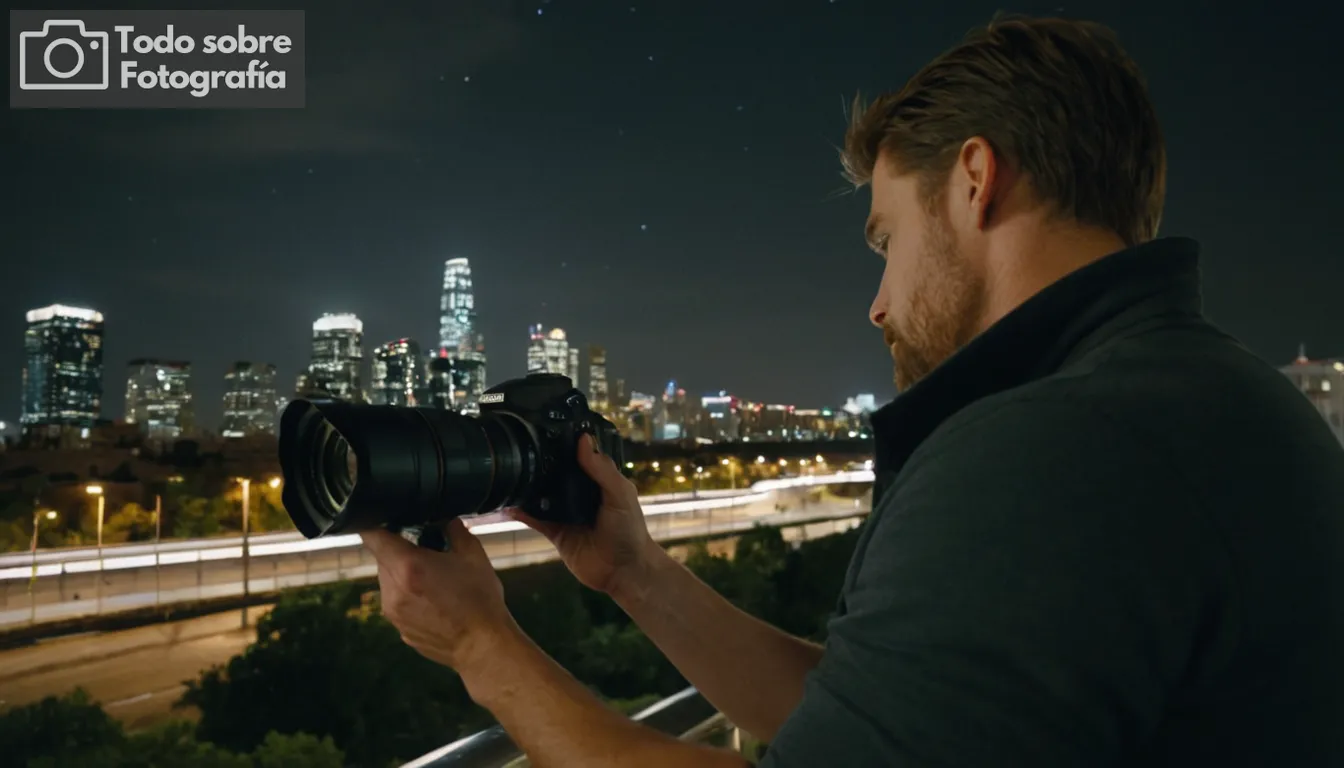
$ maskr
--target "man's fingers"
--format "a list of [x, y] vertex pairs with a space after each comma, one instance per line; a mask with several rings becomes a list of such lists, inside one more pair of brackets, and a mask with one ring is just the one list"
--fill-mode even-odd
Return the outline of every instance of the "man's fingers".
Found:
[[359, 533], [364, 545], [378, 560], [399, 555], [404, 555], [409, 552], [413, 553], [416, 549], [415, 545], [405, 539], [401, 536], [384, 529], [379, 529]]
[[549, 537], [558, 530], [559, 525], [555, 523], [539, 520], [529, 515], [520, 508], [516, 507], [511, 507], [502, 510], [503, 514], [511, 519], [520, 522], [545, 536]]
[[449, 541], [449, 553], [465, 555], [477, 552], [484, 556], [484, 547], [478, 538], [468, 530], [461, 518], [453, 518], [445, 527], [445, 535]]
[[598, 450], [596, 441], [592, 435], [585, 433], [580, 439], [578, 449], [578, 462], [587, 475], [595, 481], [606, 492], [612, 494], [619, 493], [622, 489], [625, 481], [624, 477], [611, 459]]

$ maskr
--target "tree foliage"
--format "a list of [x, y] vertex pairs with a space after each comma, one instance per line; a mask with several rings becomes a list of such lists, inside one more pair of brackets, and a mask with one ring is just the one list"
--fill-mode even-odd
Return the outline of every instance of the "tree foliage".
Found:
[[4, 765], [28, 768], [190, 768], [341, 768], [345, 758], [330, 739], [319, 739], [308, 734], [284, 735], [270, 732], [256, 750], [249, 754], [235, 753], [196, 738], [192, 723], [176, 720], [139, 733], [127, 733], [80, 689], [65, 696], [47, 698], [0, 715], [0, 743], [5, 749]]

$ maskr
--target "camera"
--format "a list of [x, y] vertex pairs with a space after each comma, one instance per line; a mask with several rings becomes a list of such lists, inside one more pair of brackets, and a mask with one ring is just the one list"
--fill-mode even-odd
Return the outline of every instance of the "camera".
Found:
[[19, 86], [21, 90], [107, 90], [109, 86], [109, 36], [107, 32], [89, 31], [82, 20], [46, 20], [41, 31], [25, 31], [20, 33], [19, 48]]
[[554, 374], [533, 374], [495, 386], [479, 396], [480, 414], [474, 417], [434, 408], [369, 405], [338, 401], [296, 400], [286, 406], [280, 417], [279, 457], [285, 482], [281, 501], [298, 530], [309, 538], [385, 527], [409, 533], [423, 545], [442, 549], [441, 524], [455, 517], [483, 514], [505, 507], [517, 507], [538, 520], [591, 526], [601, 502], [601, 490], [576, 462], [580, 435], [590, 433], [602, 451], [623, 466], [623, 441], [613, 424], [592, 410], [568, 377]]

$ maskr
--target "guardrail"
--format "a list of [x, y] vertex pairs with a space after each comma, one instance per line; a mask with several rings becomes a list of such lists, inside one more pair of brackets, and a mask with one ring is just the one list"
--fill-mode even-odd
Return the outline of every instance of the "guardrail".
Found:
[[[684, 740], [741, 750], [742, 742], [740, 732], [694, 688], [688, 688], [635, 714], [630, 718], [661, 732]], [[405, 764], [400, 768], [504, 768], [522, 760], [525, 756], [500, 727], [496, 726], [452, 743]]]
[[[202, 540], [168, 541], [155, 544], [126, 544], [105, 546], [100, 550], [89, 547], [0, 555], [0, 580], [39, 579], [58, 575], [121, 570], [222, 560], [241, 559], [244, 555], [243, 536]], [[737, 491], [711, 491], [643, 497], [641, 501], [646, 517], [747, 505], [766, 499], [772, 491], [810, 486], [873, 482], [873, 473], [867, 470], [756, 482], [748, 489]], [[360, 545], [359, 537], [354, 534], [307, 540], [296, 532], [249, 535], [247, 542], [248, 555], [252, 558], [347, 548]], [[467, 523], [474, 532], [482, 536], [524, 530], [526, 526], [515, 521], [492, 522], [488, 517]]]

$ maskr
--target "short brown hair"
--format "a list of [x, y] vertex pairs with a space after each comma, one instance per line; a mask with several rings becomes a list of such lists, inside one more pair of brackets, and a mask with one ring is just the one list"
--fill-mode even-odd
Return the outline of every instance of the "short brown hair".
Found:
[[1141, 73], [1110, 30], [1096, 23], [1047, 18], [1002, 17], [977, 30], [923, 68], [898, 93], [885, 95], [865, 107], [856, 99], [842, 157], [847, 177], [859, 186], [871, 180], [880, 152], [887, 152], [899, 172], [919, 174], [926, 199], [937, 197], [964, 141], [982, 136], [1001, 157], [1027, 176], [1036, 194], [1062, 214], [1084, 224], [1112, 229], [1131, 246], [1156, 237], [1165, 195], [1166, 148]]

